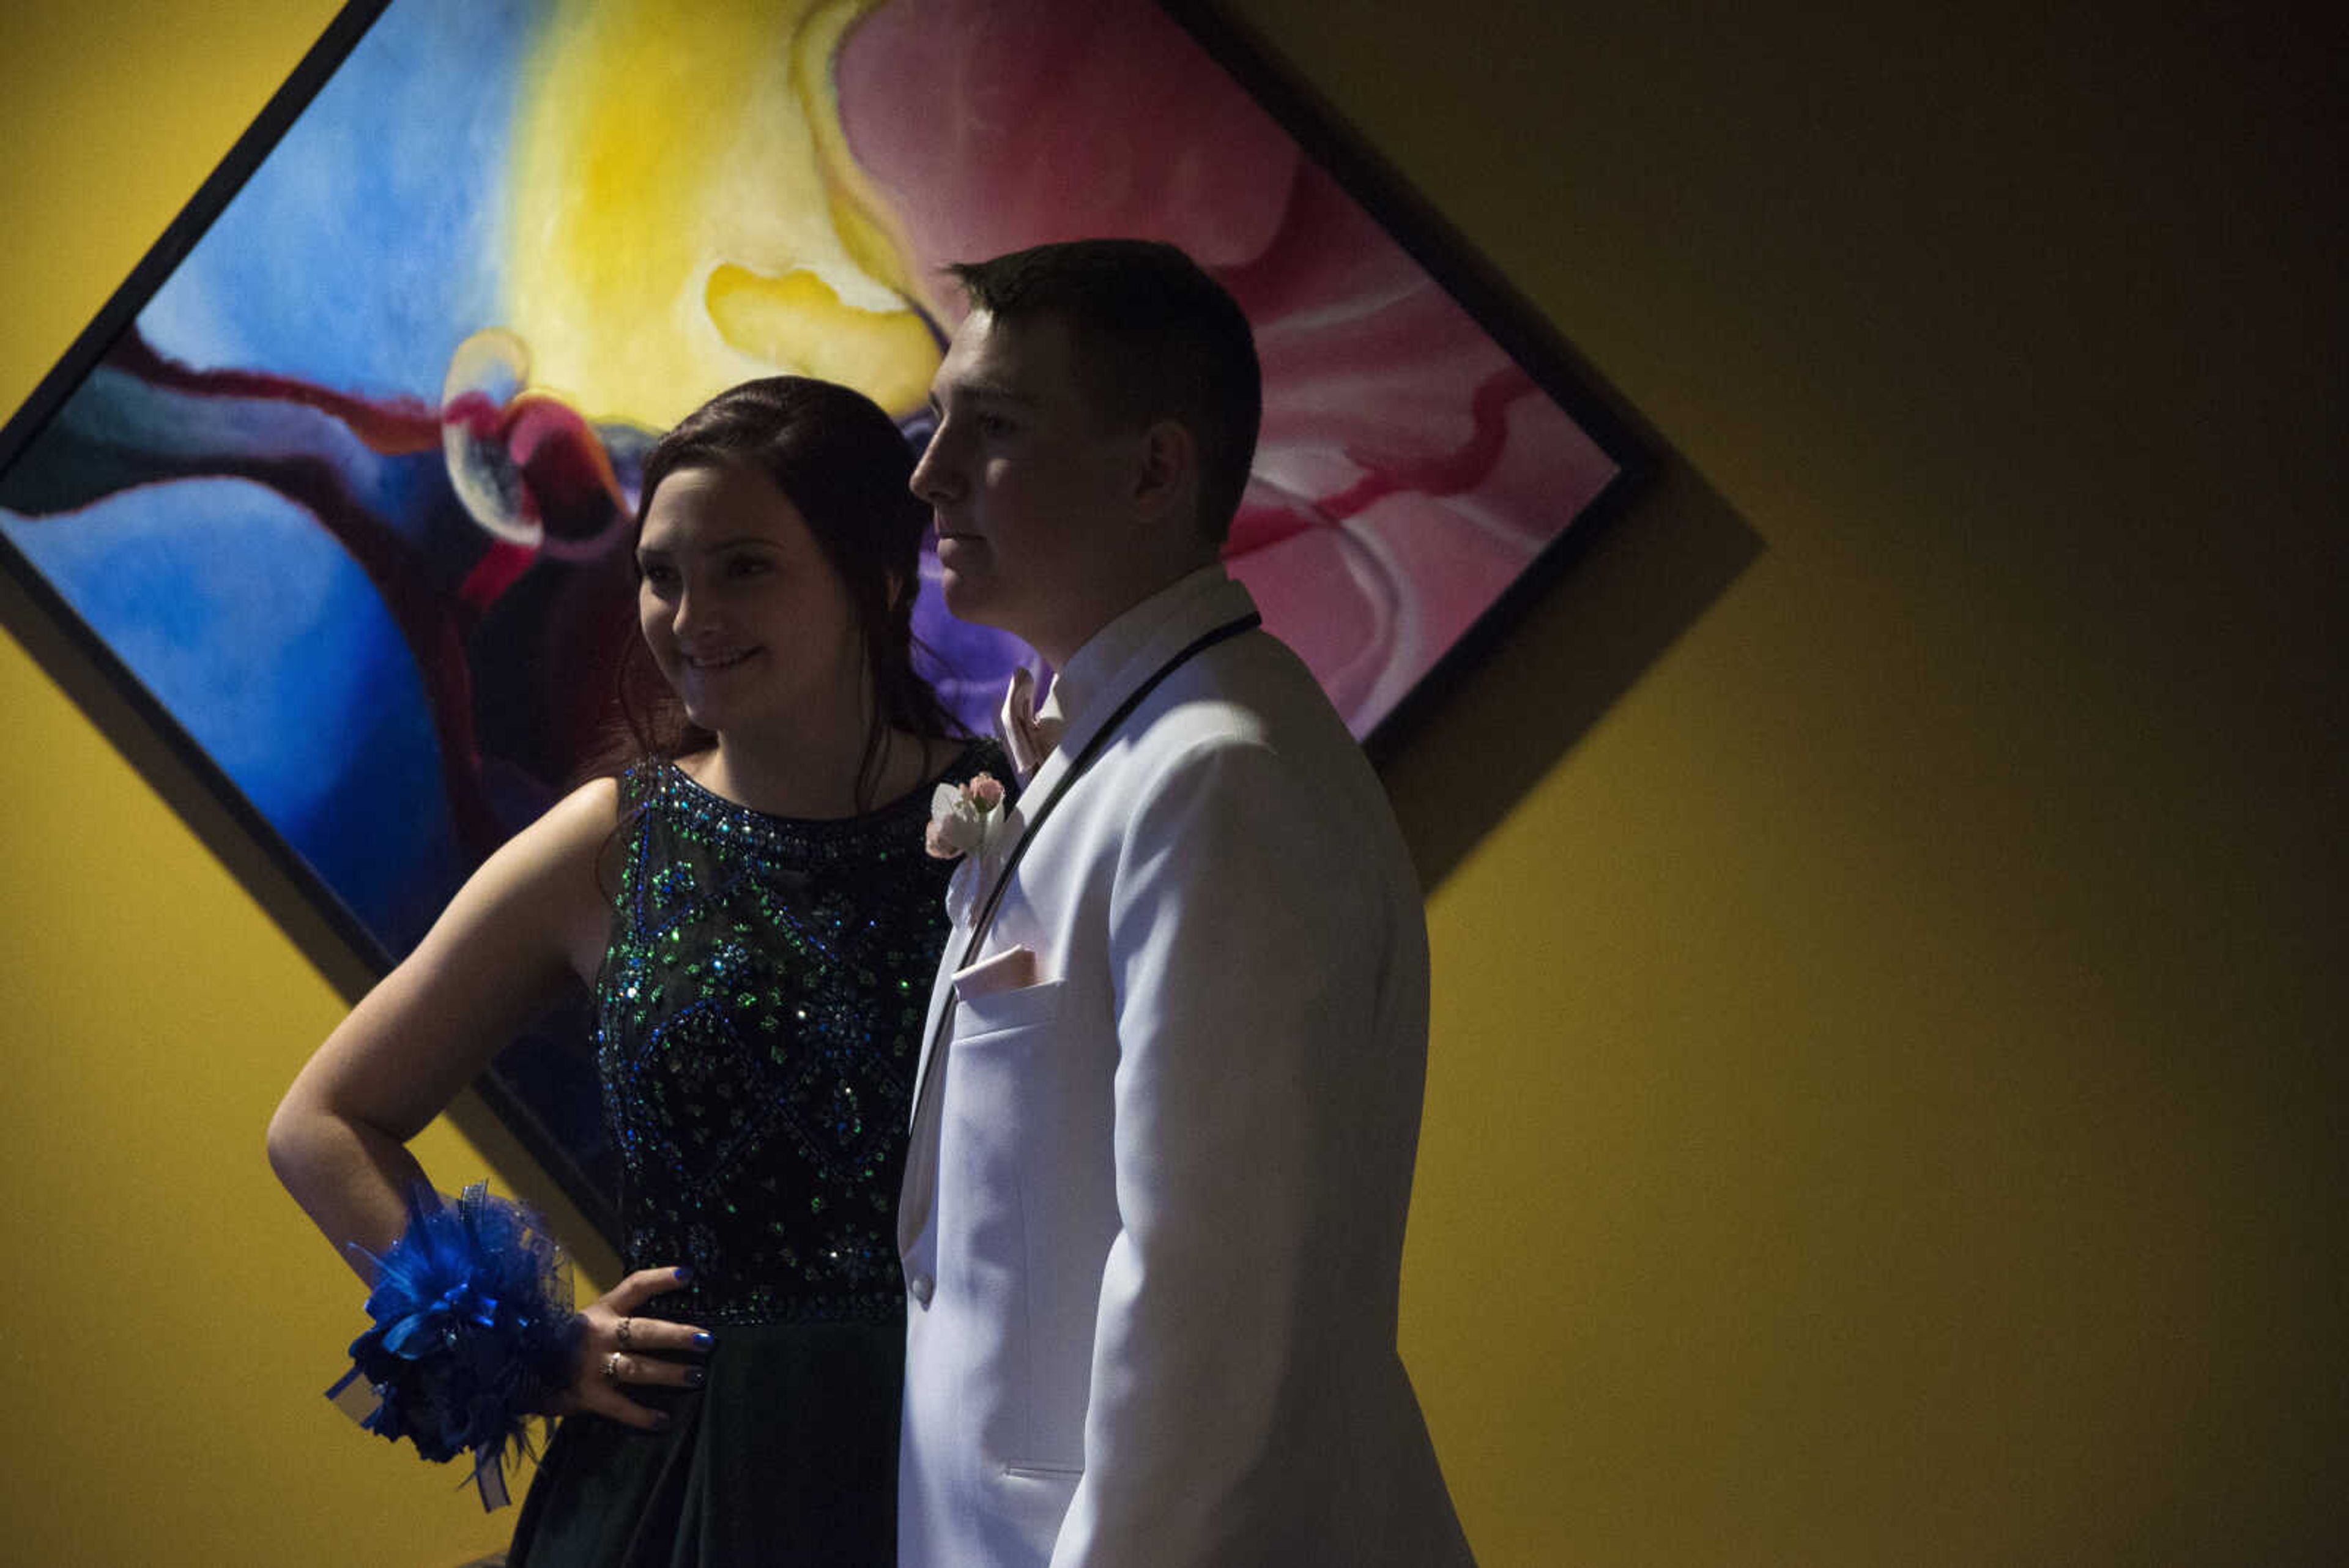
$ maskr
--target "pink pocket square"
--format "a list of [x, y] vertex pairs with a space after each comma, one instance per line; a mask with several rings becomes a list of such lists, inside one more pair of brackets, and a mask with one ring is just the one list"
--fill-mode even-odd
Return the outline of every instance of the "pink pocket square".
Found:
[[1036, 984], [1039, 979], [1036, 954], [1023, 944], [997, 953], [954, 972], [950, 979], [958, 997], [965, 1002]]

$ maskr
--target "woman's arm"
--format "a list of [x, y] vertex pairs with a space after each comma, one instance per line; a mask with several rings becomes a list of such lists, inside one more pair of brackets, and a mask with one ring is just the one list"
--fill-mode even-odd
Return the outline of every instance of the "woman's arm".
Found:
[[[597, 871], [618, 820], [618, 787], [607, 778], [575, 791], [495, 853], [463, 887], [414, 952], [364, 998], [300, 1071], [271, 1120], [268, 1154], [282, 1182], [355, 1270], [373, 1283], [367, 1254], [383, 1255], [408, 1226], [407, 1193], [424, 1175], [405, 1146], [573, 978], [591, 982], [606, 944], [610, 907]], [[626, 1385], [698, 1386], [702, 1371], [684, 1359], [708, 1351], [710, 1336], [690, 1324], [630, 1318], [650, 1298], [684, 1283], [683, 1272], [664, 1267], [633, 1272], [585, 1310], [567, 1385], [553, 1393], [550, 1413], [593, 1412], [639, 1428], [659, 1428], [668, 1417], [626, 1397]]]
[[406, 1146], [529, 1020], [556, 998], [573, 977], [590, 981], [605, 946], [609, 906], [596, 870], [619, 814], [617, 785], [607, 778], [576, 790], [497, 851], [466, 883], [414, 951], [363, 999], [302, 1069], [272, 1117], [267, 1137], [270, 1160], [281, 1181], [354, 1269], [368, 1279], [373, 1269], [351, 1243], [379, 1255], [399, 1236], [407, 1221], [406, 1193], [423, 1175]]

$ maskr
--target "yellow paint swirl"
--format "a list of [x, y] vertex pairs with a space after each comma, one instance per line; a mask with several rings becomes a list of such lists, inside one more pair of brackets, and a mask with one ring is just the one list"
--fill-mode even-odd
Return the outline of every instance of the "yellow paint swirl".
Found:
[[843, 38], [876, 0], [559, 0], [527, 68], [514, 170], [508, 325], [530, 346], [537, 385], [560, 390], [591, 416], [664, 429], [719, 389], [748, 378], [784, 371], [852, 384], [894, 412], [920, 404], [938, 358], [927, 325], [905, 304], [906, 262], [888, 212], [847, 154], [830, 66]]

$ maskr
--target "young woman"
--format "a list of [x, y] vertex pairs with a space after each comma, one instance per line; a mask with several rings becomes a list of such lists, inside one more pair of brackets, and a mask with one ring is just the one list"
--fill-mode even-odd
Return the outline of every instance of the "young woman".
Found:
[[290, 1087], [269, 1128], [272, 1163], [295, 1198], [363, 1273], [403, 1234], [421, 1172], [404, 1146], [561, 987], [585, 981], [594, 992], [605, 1115], [623, 1156], [626, 1278], [579, 1315], [574, 1353], [542, 1401], [564, 1416], [518, 1521], [512, 1563], [893, 1563], [903, 1302], [894, 1230], [913, 1067], [944, 929], [945, 863], [923, 852], [934, 785], [1009, 770], [992, 744], [952, 738], [957, 728], [911, 663], [910, 616], [926, 511], [906, 490], [912, 458], [894, 422], [859, 394], [818, 381], [776, 377], [725, 392], [662, 439], [646, 462], [636, 543], [641, 649], [659, 676], [638, 763], [571, 794], [485, 862], [419, 945], [329, 1037]]

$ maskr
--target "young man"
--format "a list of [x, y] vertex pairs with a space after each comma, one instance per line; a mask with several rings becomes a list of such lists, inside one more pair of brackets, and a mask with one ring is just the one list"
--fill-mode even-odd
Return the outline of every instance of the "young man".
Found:
[[933, 384], [937, 429], [912, 486], [934, 508], [948, 608], [1027, 639], [1057, 672], [1027, 791], [979, 854], [933, 997], [898, 1231], [910, 1309], [900, 1480], [900, 1563], [911, 1568], [1229, 1564], [1449, 1566], [1469, 1557], [1395, 1345], [1398, 1275], [1425, 1069], [1427, 971], [1422, 900], [1380, 784], [1302, 663], [1255, 625], [1251, 598], [1216, 564], [1251, 464], [1261, 401], [1253, 341], [1238, 306], [1178, 250], [1138, 242], [1090, 240], [957, 268], [972, 305]]

